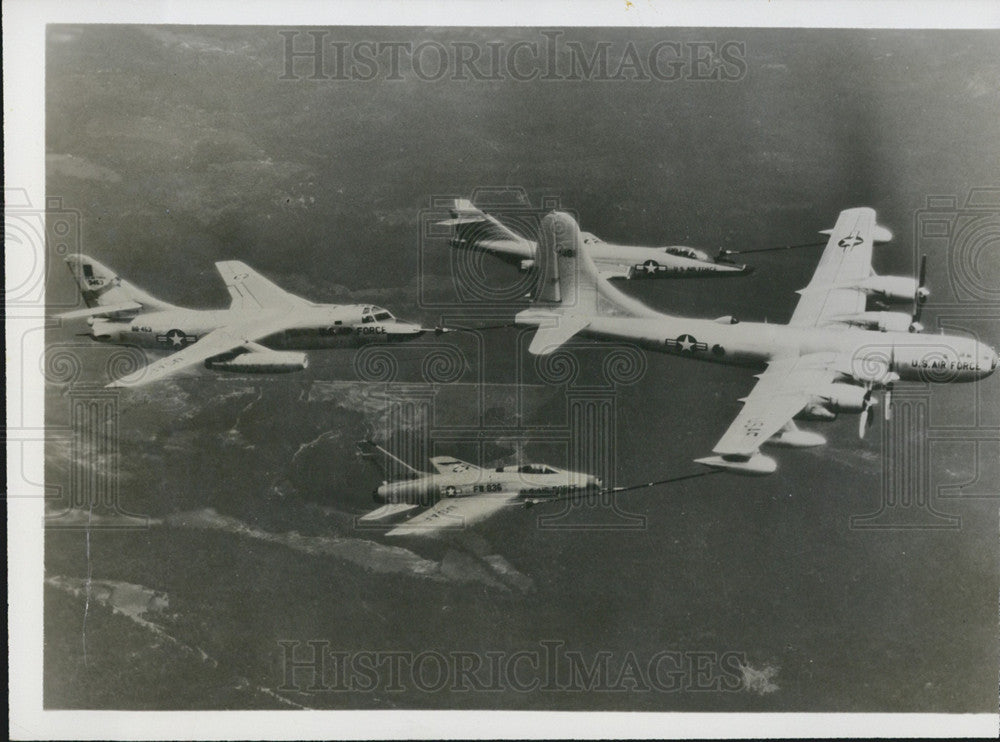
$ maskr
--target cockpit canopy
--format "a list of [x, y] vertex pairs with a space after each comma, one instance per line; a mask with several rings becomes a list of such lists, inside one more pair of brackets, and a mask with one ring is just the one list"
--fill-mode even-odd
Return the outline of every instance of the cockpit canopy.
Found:
[[557, 470], [544, 464], [524, 464], [522, 465], [500, 466], [495, 469], [499, 473], [514, 473], [538, 475], [548, 475], [560, 473]]
[[362, 323], [383, 322], [392, 321], [396, 318], [387, 310], [377, 306], [364, 306], [362, 309]]
[[704, 261], [708, 261], [709, 259], [708, 255], [702, 251], [693, 248], [682, 246], [671, 246], [664, 249], [666, 253], [695, 260]]
[[544, 464], [525, 464], [517, 467], [518, 473], [527, 474], [557, 474], [556, 470]]

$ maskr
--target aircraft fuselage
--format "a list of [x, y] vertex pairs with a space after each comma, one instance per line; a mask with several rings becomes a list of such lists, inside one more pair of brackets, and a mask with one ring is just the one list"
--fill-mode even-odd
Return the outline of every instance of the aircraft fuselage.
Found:
[[383, 483], [375, 490], [374, 499], [382, 503], [409, 503], [428, 506], [443, 498], [497, 495], [506, 494], [528, 499], [543, 499], [591, 489], [601, 486], [600, 480], [591, 475], [557, 469], [543, 465], [532, 465], [540, 472], [522, 471], [525, 467], [501, 467], [495, 470], [471, 468], [464, 468], [461, 464], [456, 472], [431, 474], [414, 479]]
[[315, 305], [290, 309], [248, 311], [176, 309], [143, 313], [129, 319], [112, 319], [96, 318], [91, 321], [91, 334], [95, 340], [118, 344], [129, 344], [145, 348], [173, 351], [180, 350], [217, 328], [242, 322], [255, 316], [266, 322], [271, 318], [288, 317], [288, 328], [259, 340], [260, 344], [275, 350], [303, 350], [358, 347], [362, 345], [403, 341], [417, 337], [425, 331], [419, 326], [392, 318], [379, 321], [364, 305]]
[[771, 360], [824, 353], [834, 354], [843, 360], [843, 374], [878, 385], [887, 381], [886, 372], [894, 372], [902, 380], [953, 382], [975, 381], [989, 375], [997, 367], [997, 355], [988, 345], [967, 337], [899, 332], [885, 332], [843, 327], [829, 328], [801, 327], [751, 322], [734, 322], [664, 316], [654, 318], [637, 318], [606, 316], [588, 317], [589, 323], [583, 334], [599, 338], [631, 341], [647, 349], [705, 361], [763, 369]]

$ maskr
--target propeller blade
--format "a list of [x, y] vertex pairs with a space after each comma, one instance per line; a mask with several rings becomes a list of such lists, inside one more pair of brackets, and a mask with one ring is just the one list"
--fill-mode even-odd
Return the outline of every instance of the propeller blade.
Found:
[[891, 421], [891, 397], [892, 391], [891, 386], [886, 388], [884, 395], [884, 417], [885, 421]]
[[864, 439], [868, 424], [868, 419], [870, 415], [870, 407], [865, 407], [859, 416], [859, 422], [858, 433], [859, 439]]
[[917, 282], [917, 289], [914, 296], [911, 326], [910, 328], [911, 332], [919, 332], [923, 329], [919, 322], [922, 312], [922, 308], [927, 299], [929, 293], [925, 287], [927, 264], [927, 254], [922, 255], [919, 268]]

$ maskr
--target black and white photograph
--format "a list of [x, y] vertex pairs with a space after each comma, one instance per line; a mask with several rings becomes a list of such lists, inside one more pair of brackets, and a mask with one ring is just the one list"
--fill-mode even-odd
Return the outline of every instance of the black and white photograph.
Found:
[[707, 737], [997, 735], [1000, 665], [1000, 55], [998, 7], [972, 2], [906, 19], [903, 4], [878, 3], [885, 15], [851, 20], [863, 3], [829, 3], [813, 22], [800, 3], [713, 4], [701, 15], [645, 0], [525, 8], [521, 3], [370, 4], [356, 13], [309, 5], [209, 3], [189, 10], [47, 11], [29, 22], [26, 2], [6, 10], [5, 247], [11, 738]]

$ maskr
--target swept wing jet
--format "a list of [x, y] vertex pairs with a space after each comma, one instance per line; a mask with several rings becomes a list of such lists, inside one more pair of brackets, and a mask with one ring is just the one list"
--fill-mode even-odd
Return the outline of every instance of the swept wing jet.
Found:
[[[959, 335], [920, 335], [919, 314], [928, 292], [924, 285], [925, 261], [921, 266], [919, 278], [875, 275], [871, 265], [873, 242], [891, 240], [891, 232], [877, 224], [873, 208], [854, 208], [841, 212], [812, 278], [787, 325], [738, 321], [729, 316], [716, 319], [694, 319], [663, 314], [620, 292], [598, 273], [576, 222], [566, 213], [547, 214], [541, 225], [542, 278], [533, 306], [515, 316], [518, 324], [539, 327], [528, 348], [532, 354], [549, 354], [578, 333], [598, 338], [623, 339], [646, 348], [694, 359], [755, 368], [757, 381], [736, 418], [714, 448], [712, 456], [696, 460], [709, 466], [747, 474], [770, 474], [777, 468], [775, 460], [758, 452], [764, 442], [798, 448], [820, 445], [826, 440], [817, 433], [799, 429], [793, 420], [832, 420], [840, 413], [860, 413], [859, 435], [863, 436], [874, 403], [873, 390], [884, 390], [887, 398], [895, 382], [902, 380], [949, 382], [977, 381], [997, 369], [997, 352], [986, 344]], [[868, 311], [869, 299], [884, 304], [911, 304], [912, 312]], [[890, 399], [882, 400], [888, 416]]]
[[[589, 232], [582, 232], [581, 242], [602, 276], [609, 279], [675, 278], [733, 276], [746, 274], [752, 271], [751, 267], [730, 262], [715, 260], [703, 251], [685, 246], [647, 247], [619, 245], [605, 242]], [[451, 218], [438, 224], [454, 227], [454, 235], [450, 241], [452, 248], [483, 250], [515, 264], [524, 272], [533, 269], [537, 262], [537, 243], [522, 236], [492, 216], [484, 213], [466, 199], [457, 199], [450, 210]]]
[[179, 307], [160, 300], [128, 282], [102, 264], [84, 254], [65, 258], [88, 307], [58, 315], [64, 319], [87, 319], [92, 339], [102, 342], [133, 345], [167, 352], [171, 354], [112, 382], [109, 387], [132, 387], [150, 383], [201, 363], [210, 369], [246, 373], [281, 373], [306, 369], [309, 357], [298, 350], [353, 347], [368, 343], [405, 341], [423, 335], [425, 328], [396, 319], [390, 312], [377, 306], [316, 304], [286, 292], [242, 262], [224, 261], [215, 264], [232, 298], [229, 309], [197, 310]]
[[378, 464], [386, 477], [392, 477], [394, 481], [384, 481], [373, 493], [375, 501], [383, 505], [360, 517], [361, 522], [381, 521], [420, 509], [419, 513], [388, 531], [387, 536], [433, 534], [446, 530], [460, 529], [485, 519], [512, 505], [537, 503], [555, 497], [595, 490], [601, 486], [601, 481], [592, 475], [561, 469], [544, 464], [528, 464], [483, 468], [446, 455], [430, 458], [434, 471], [428, 472], [417, 470], [370, 441], [357, 443], [361, 454]]

